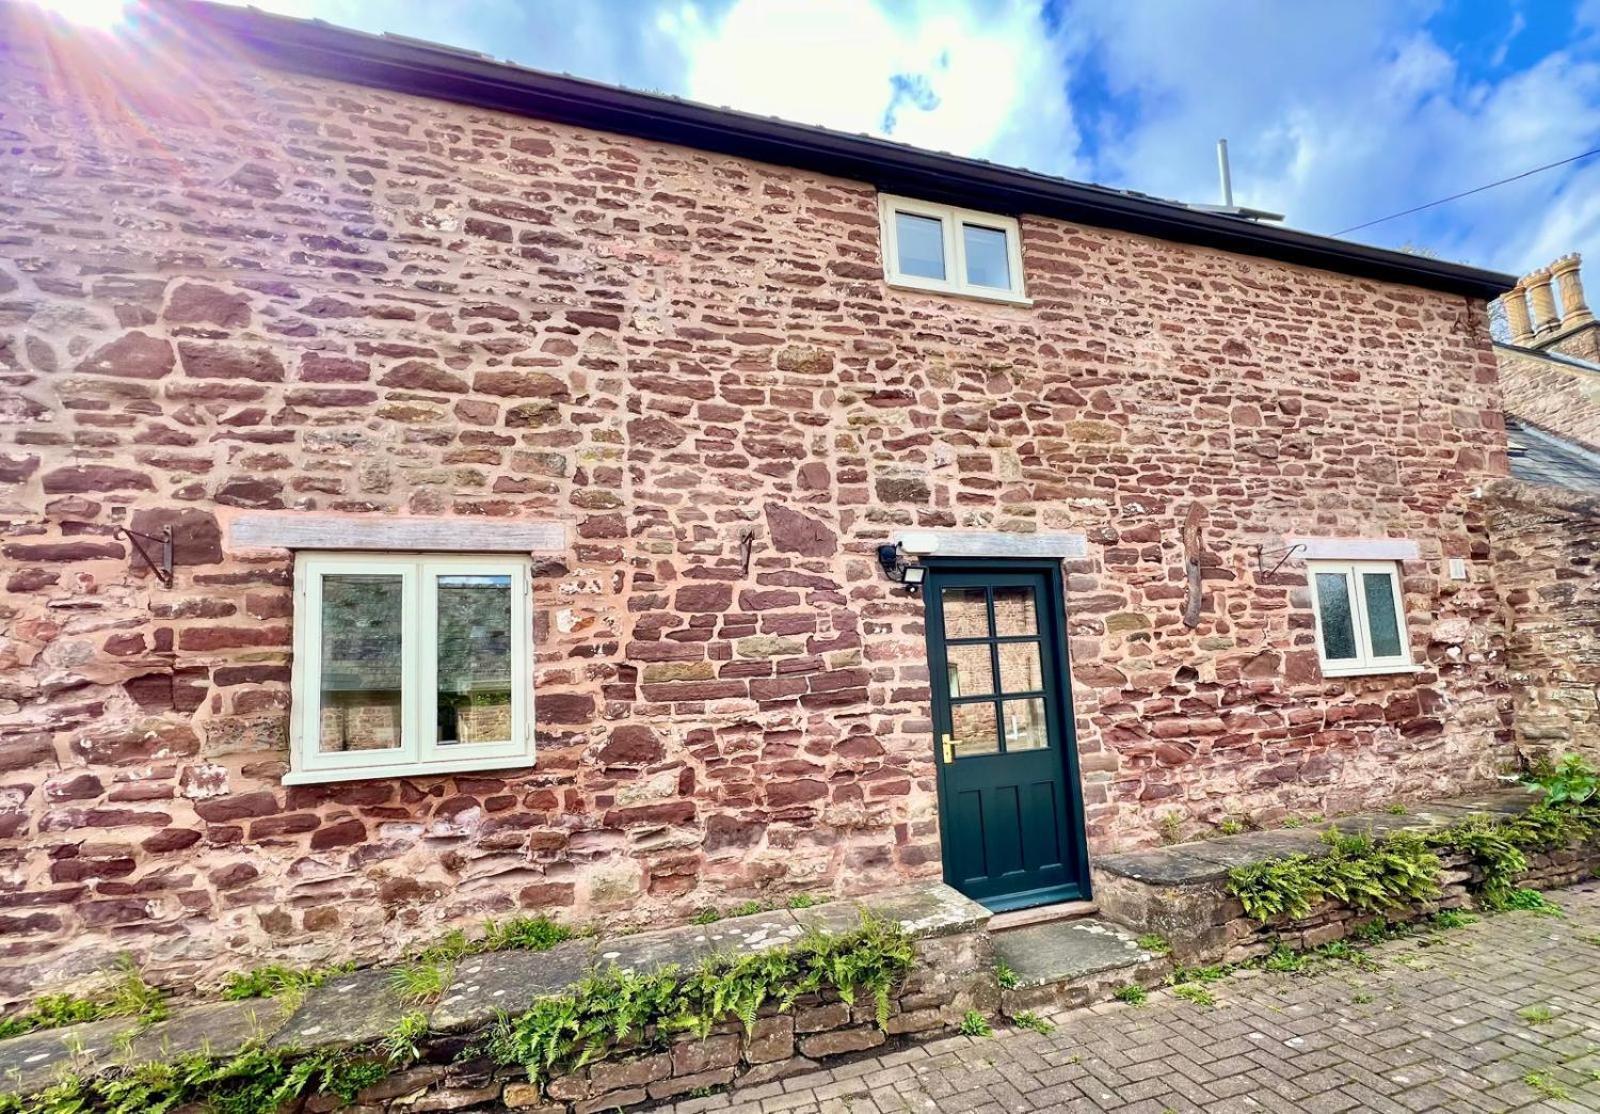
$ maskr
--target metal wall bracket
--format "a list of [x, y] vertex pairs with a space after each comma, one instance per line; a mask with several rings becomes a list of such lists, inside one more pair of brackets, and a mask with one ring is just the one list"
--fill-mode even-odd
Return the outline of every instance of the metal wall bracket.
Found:
[[1296, 543], [1283, 550], [1271, 550], [1272, 555], [1277, 556], [1277, 560], [1269, 572], [1266, 568], [1266, 562], [1268, 558], [1268, 551], [1261, 545], [1256, 546], [1258, 572], [1266, 576], [1275, 575], [1291, 557], [1297, 553], [1306, 549], [1305, 543]]
[[[114, 532], [114, 537], [126, 537], [145, 564], [154, 572], [164, 587], [171, 588], [174, 582], [174, 551], [173, 528], [170, 524], [162, 528], [162, 534], [158, 537], [137, 532], [124, 527], [118, 527]], [[161, 558], [159, 564], [141, 542], [160, 543], [161, 547]]]

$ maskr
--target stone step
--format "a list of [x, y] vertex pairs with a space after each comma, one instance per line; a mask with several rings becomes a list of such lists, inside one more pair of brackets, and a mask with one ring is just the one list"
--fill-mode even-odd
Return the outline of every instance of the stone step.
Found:
[[1093, 901], [1068, 901], [1049, 905], [1037, 906], [994, 914], [989, 921], [989, 930], [994, 933], [1046, 923], [1088, 918], [1099, 912], [1098, 905]]
[[1163, 980], [1172, 968], [1169, 958], [1139, 948], [1136, 936], [1102, 917], [1090, 917], [1045, 923], [998, 932], [993, 935], [996, 959], [1010, 968], [1016, 980], [1014, 987], [1002, 991], [1002, 1012], [1010, 1016], [1021, 1010], [1045, 1006], [1078, 1007], [1109, 998], [1117, 988], [1134, 982], [1149, 987]]

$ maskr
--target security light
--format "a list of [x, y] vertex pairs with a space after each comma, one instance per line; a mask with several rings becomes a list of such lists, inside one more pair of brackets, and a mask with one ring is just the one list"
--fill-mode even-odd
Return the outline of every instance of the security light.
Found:
[[877, 551], [879, 563], [888, 579], [902, 583], [910, 594], [917, 594], [925, 577], [926, 569], [919, 565], [908, 565], [898, 544], [880, 545]]

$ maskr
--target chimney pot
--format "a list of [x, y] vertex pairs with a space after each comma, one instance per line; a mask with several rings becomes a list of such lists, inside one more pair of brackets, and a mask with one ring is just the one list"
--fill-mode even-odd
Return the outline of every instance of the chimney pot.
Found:
[[1520, 280], [1509, 292], [1501, 297], [1500, 301], [1505, 310], [1513, 344], [1525, 347], [1535, 339], [1530, 320], [1526, 288]]
[[1562, 314], [1559, 329], [1566, 330], [1595, 322], [1594, 315], [1585, 302], [1581, 281], [1581, 256], [1576, 252], [1560, 258], [1549, 269], [1559, 284]]
[[1558, 329], [1560, 323], [1556, 311], [1551, 284], [1552, 275], [1548, 268], [1542, 268], [1529, 273], [1522, 281], [1530, 293], [1534, 334], [1541, 339]]

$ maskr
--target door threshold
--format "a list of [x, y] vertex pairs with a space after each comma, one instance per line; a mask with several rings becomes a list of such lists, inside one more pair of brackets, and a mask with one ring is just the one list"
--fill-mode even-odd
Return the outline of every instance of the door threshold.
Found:
[[1075, 919], [1091, 916], [1098, 911], [1098, 904], [1091, 900], [1074, 900], [997, 913], [990, 918], [988, 929], [993, 932], [1003, 931], [1056, 921]]

